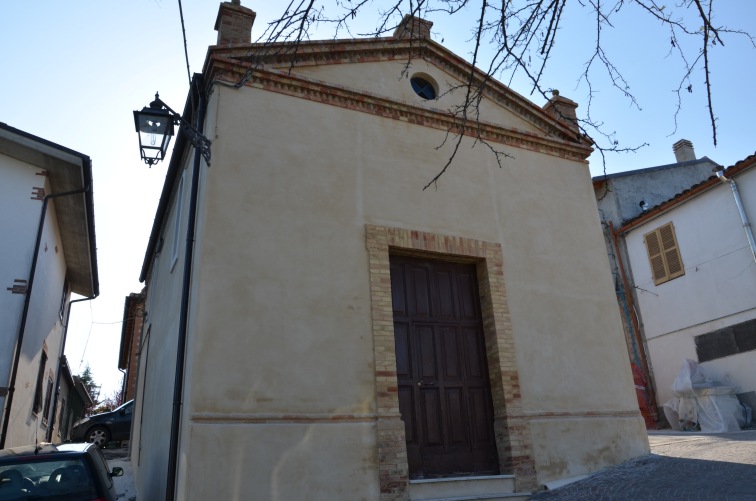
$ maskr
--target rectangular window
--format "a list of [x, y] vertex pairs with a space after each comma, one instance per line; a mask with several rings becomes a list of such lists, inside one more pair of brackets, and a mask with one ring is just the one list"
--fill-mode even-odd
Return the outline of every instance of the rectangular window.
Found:
[[63, 322], [64, 318], [67, 302], [68, 296], [68, 282], [67, 278], [64, 282], [59, 310], [59, 317]]
[[44, 380], [47, 358], [46, 352], [42, 350], [40, 364], [38, 372], [38, 377], [36, 386], [35, 391], [33, 409], [33, 413], [38, 414], [42, 410], [43, 404], [43, 390]]
[[50, 408], [52, 396], [53, 388], [53, 378], [50, 376], [48, 376], [47, 385], [44, 403], [42, 418], [42, 423], [47, 424]]
[[655, 285], [659, 285], [685, 274], [684, 268], [678, 246], [674, 229], [673, 223], [671, 222], [655, 230], [644, 235], [644, 239], [649, 259], [654, 282]]
[[179, 242], [180, 234], [179, 236], [181, 221], [183, 200], [184, 182], [184, 176], [182, 175], [177, 192], [176, 207], [173, 233], [173, 237], [171, 259], [171, 272], [178, 259]]

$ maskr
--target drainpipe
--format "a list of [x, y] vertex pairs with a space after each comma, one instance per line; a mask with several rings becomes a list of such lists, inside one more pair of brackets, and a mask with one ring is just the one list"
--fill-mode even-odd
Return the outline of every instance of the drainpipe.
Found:
[[[637, 344], [640, 348], [639, 352], [640, 360], [642, 364], [641, 368], [647, 379], [649, 402], [650, 407], [655, 419], [658, 419], [658, 404], [656, 400], [655, 386], [655, 382], [651, 374], [646, 354], [646, 346], [642, 338], [637, 316], [634, 314], [629, 316], [632, 323], [631, 327]], [[625, 271], [619, 241], [619, 232], [615, 230], [612, 222], [609, 222], [610, 232], [612, 236], [614, 246], [619, 267], [620, 275], [625, 298], [631, 308], [635, 313], [635, 308], [632, 295], [628, 285], [628, 280]]]
[[744, 206], [741, 199], [739, 190], [735, 181], [732, 179], [725, 177], [723, 170], [717, 170], [716, 174], [719, 180], [730, 185], [736, 205], [738, 209], [740, 216], [755, 263], [756, 261], [756, 241], [753, 234], [750, 223], [746, 214]]
[[[185, 255], [177, 348], [177, 354], [174, 385], [174, 391], [166, 488], [166, 501], [174, 501], [176, 494], [176, 484], [178, 465], [178, 452], [181, 417], [186, 342], [188, 322], [194, 241], [195, 237], [197, 205], [200, 170], [202, 156], [200, 149], [195, 147], [187, 231], [186, 238]], [[193, 86], [197, 92], [198, 100], [197, 123], [196, 130], [202, 135], [204, 131], [205, 102], [201, 88], [202, 76], [195, 76]]]
[[11, 411], [17, 373], [26, 326], [37, 262], [48, 204], [50, 199], [81, 194], [89, 191], [92, 186], [88, 186], [82, 189], [48, 195], [44, 197], [42, 211], [40, 217], [34, 251], [24, 303], [14, 357], [12, 370], [5, 407], [5, 414], [3, 420], [2, 429], [0, 432], [0, 449], [5, 448], [8, 427]]
[[55, 411], [60, 393], [60, 375], [63, 363], [65, 349], [67, 337], [68, 328], [70, 321], [70, 314], [72, 304], [77, 302], [90, 301], [96, 298], [100, 294], [96, 293], [91, 297], [87, 297], [80, 299], [70, 301], [67, 308], [66, 319], [66, 323], [64, 327], [61, 349], [57, 367], [55, 383], [55, 391], [53, 400], [51, 405], [53, 412], [49, 422], [46, 438], [46, 442], [52, 442], [52, 436], [55, 423], [56, 413]]

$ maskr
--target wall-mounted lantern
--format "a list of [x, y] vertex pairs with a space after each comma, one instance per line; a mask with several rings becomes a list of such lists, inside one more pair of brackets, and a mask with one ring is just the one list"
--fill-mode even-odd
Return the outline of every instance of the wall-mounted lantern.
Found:
[[174, 134], [174, 125], [180, 125], [194, 147], [200, 150], [207, 164], [210, 165], [210, 148], [211, 142], [163, 102], [156, 93], [154, 101], [140, 111], [134, 111], [135, 126], [139, 136], [141, 158], [150, 166], [164, 159], [171, 139]]

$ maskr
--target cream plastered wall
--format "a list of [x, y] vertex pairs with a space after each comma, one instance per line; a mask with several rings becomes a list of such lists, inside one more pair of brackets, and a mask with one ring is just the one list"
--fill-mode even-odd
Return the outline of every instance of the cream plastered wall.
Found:
[[[523, 410], [530, 419], [541, 481], [588, 472], [648, 450], [637, 408], [621, 329], [597, 217], [587, 165], [520, 149], [506, 150], [516, 156], [499, 168], [489, 150], [464, 144], [451, 170], [430, 190], [421, 189], [444, 164], [451, 149], [436, 150], [445, 134], [441, 131], [249, 88], [234, 90], [216, 86], [210, 103], [208, 135], [213, 139], [213, 165], [207, 172], [201, 205], [198, 253], [202, 262], [194, 292], [197, 325], [191, 343], [191, 371], [182, 437], [185, 453], [180, 481], [187, 499], [203, 499], [253, 490], [262, 499], [291, 499], [285, 493], [308, 492], [308, 499], [335, 499], [350, 491], [353, 499], [377, 499], [379, 490], [374, 440], [375, 394], [365, 224], [381, 224], [501, 243], [521, 381]], [[228, 474], [222, 484], [202, 481], [211, 459], [222, 453], [231, 460], [228, 467], [210, 466]], [[551, 445], [556, 424], [562, 427], [558, 447]]]
[[[359, 70], [355, 70], [354, 64], [338, 64], [319, 66], [298, 66], [292, 69], [293, 74], [299, 74], [350, 89], [358, 89], [375, 95], [410, 104], [443, 111], [453, 111], [464, 102], [466, 91], [462, 81], [447, 71], [421, 58], [417, 58], [412, 61], [404, 77], [402, 73], [406, 65], [406, 60], [359, 63]], [[534, 124], [510, 112], [486, 99], [486, 104], [468, 112], [468, 119], [478, 118], [482, 121], [513, 129], [544, 135]], [[410, 84], [410, 77], [419, 76], [434, 83], [440, 100], [425, 100], [415, 94]]]
[[[630, 265], [637, 286], [636, 295], [650, 354], [660, 405], [672, 397], [671, 386], [680, 369], [685, 358], [697, 360], [694, 337], [756, 317], [756, 268], [729, 185], [718, 185], [713, 189], [696, 197], [653, 220], [636, 228], [626, 236]], [[653, 283], [643, 235], [671, 221], [673, 222], [683, 264], [686, 274], [656, 287]], [[703, 364], [712, 377], [739, 385], [744, 392], [756, 390], [756, 376], [752, 370], [756, 352], [749, 352], [707, 362]], [[748, 215], [752, 219], [756, 213], [756, 173], [750, 170], [735, 178]]]

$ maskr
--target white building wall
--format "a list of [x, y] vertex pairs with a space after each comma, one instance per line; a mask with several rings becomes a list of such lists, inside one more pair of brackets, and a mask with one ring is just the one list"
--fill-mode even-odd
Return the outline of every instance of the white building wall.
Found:
[[[661, 405], [672, 396], [670, 387], [685, 358], [697, 360], [694, 338], [699, 335], [748, 320], [756, 317], [756, 266], [729, 185], [723, 184], [682, 204], [654, 219], [632, 230], [626, 237], [631, 269], [636, 287], [636, 294], [657, 386], [658, 400]], [[643, 235], [671, 221], [673, 222], [685, 271], [685, 275], [654, 287]], [[756, 352], [748, 352], [703, 363], [707, 372], [714, 378], [740, 385], [742, 392], [756, 390], [756, 372], [752, 370], [756, 357]], [[741, 192], [747, 212], [752, 221], [756, 211], [756, 172], [751, 169], [735, 179]]]
[[[43, 348], [47, 355], [42, 384], [42, 402], [44, 406], [48, 377], [54, 381], [62, 346], [62, 320], [59, 315], [66, 272], [64, 252], [58, 227], [54, 201], [50, 201], [47, 208], [25, 326], [5, 447], [29, 444], [44, 439], [50, 417], [53, 411], [51, 402], [47, 415], [43, 415], [44, 410], [34, 413], [34, 398]], [[28, 280], [31, 267], [43, 201], [30, 199], [34, 187], [44, 187], [47, 194], [51, 189], [44, 176], [37, 175], [41, 170], [7, 157], [2, 157], [3, 179], [7, 175], [11, 183], [0, 186], [0, 209], [3, 232], [14, 236], [7, 241], [12, 245], [1, 247], [0, 252], [0, 270], [4, 287], [10, 287], [14, 279]], [[8, 290], [0, 292], [0, 307], [3, 320], [2, 343], [9, 348], [1, 351], [0, 362], [2, 366], [2, 386], [10, 385], [10, 373], [21, 322], [25, 294], [12, 294]]]
[[[12, 294], [7, 288], [13, 287], [15, 279], [27, 280], [30, 267], [41, 207], [41, 203], [31, 199], [33, 187], [39, 186], [43, 178], [36, 175], [39, 170], [10, 157], [0, 156], [0, 175], [3, 179], [0, 183], [0, 230], [3, 234], [0, 249], [0, 333], [0, 342], [4, 348], [0, 352], [0, 387], [8, 387], [14, 348], [24, 301], [24, 294]], [[5, 400], [0, 396], [0, 403]]]

